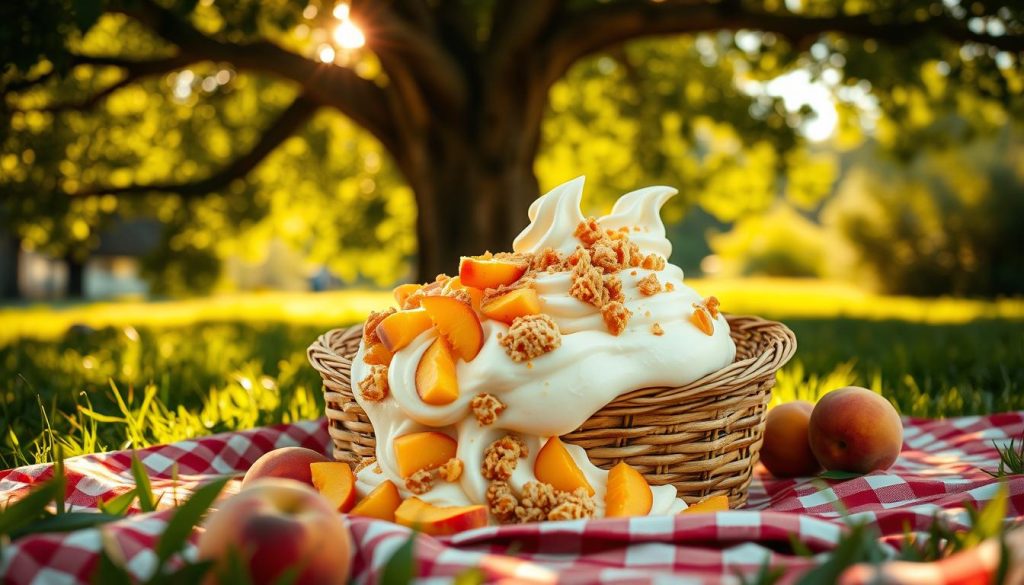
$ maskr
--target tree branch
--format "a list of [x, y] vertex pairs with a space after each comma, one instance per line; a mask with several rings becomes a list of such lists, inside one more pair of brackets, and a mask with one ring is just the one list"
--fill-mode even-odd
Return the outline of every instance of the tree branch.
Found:
[[877, 15], [839, 15], [828, 17], [809, 17], [786, 13], [758, 13], [715, 5], [680, 2], [619, 2], [597, 5], [591, 8], [567, 14], [544, 44], [550, 58], [547, 73], [549, 83], [561, 77], [572, 64], [582, 58], [634, 38], [659, 35], [746, 29], [777, 33], [798, 45], [828, 32], [873, 39], [893, 45], [908, 44], [926, 34], [938, 34], [955, 41], [981, 43], [1012, 52], [1024, 52], [1024, 37], [1015, 35], [994, 36], [972, 32], [963, 22], [947, 17], [934, 17], [917, 21], [880, 19]]
[[313, 61], [268, 41], [233, 43], [209, 37], [175, 14], [152, 0], [136, 0], [119, 10], [136, 20], [164, 39], [176, 45], [182, 53], [206, 60], [223, 61], [231, 64], [238, 69], [271, 73], [296, 82], [303, 86], [307, 98], [336, 109], [370, 132], [393, 154], [400, 148], [384, 90], [372, 82], [360, 77], [351, 69]]
[[244, 177], [269, 155], [278, 146], [308, 122], [319, 108], [319, 104], [305, 95], [300, 95], [266, 128], [258, 141], [249, 151], [210, 176], [202, 179], [180, 183], [168, 182], [148, 184], [135, 184], [119, 187], [109, 187], [95, 186], [72, 194], [78, 197], [84, 197], [100, 195], [120, 195], [143, 194], [155, 192], [172, 193], [188, 198], [201, 196], [227, 187], [232, 181]]
[[544, 28], [551, 20], [561, 5], [560, 0], [499, 0], [495, 6], [491, 32], [486, 49], [491, 61], [491, 66], [499, 70], [503, 70], [514, 63], [516, 56], [529, 49], [540, 36]]
[[198, 60], [183, 54], [160, 59], [144, 60], [131, 60], [118, 57], [79, 55], [72, 55], [73, 66], [85, 65], [118, 67], [124, 69], [125, 74], [122, 79], [85, 98], [75, 101], [52, 104], [38, 109], [38, 111], [49, 112], [82, 111], [94, 108], [105, 99], [117, 91], [147, 77], [169, 73], [193, 63]]

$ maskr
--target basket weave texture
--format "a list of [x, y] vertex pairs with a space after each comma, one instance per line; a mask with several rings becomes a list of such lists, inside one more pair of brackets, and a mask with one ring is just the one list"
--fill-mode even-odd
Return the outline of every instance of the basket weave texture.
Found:
[[[642, 473], [652, 485], [673, 484], [687, 504], [715, 495], [728, 495], [732, 509], [744, 505], [762, 441], [766, 411], [777, 372], [796, 351], [796, 336], [783, 324], [750, 316], [727, 316], [738, 352], [734, 363], [685, 386], [643, 388], [621, 395], [598, 411], [579, 428], [562, 439], [585, 448], [592, 463], [606, 470], [623, 460]], [[352, 396], [351, 364], [361, 339], [362, 325], [332, 330], [319, 337], [308, 349], [309, 360], [323, 378], [327, 414], [335, 459], [356, 464], [362, 459], [375, 456], [375, 440], [371, 422]]]

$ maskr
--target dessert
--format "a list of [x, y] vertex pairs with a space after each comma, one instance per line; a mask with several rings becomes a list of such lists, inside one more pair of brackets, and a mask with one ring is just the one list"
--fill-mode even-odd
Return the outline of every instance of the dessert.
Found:
[[403, 499], [394, 516], [401, 522], [421, 522], [444, 534], [454, 526], [468, 527], [481, 525], [481, 505], [490, 521], [503, 523], [640, 514], [675, 514], [687, 507], [671, 485], [649, 486], [643, 475], [623, 462], [609, 472], [591, 464], [584, 449], [559, 440], [615, 398], [638, 388], [686, 385], [733, 362], [737, 350], [715, 297], [704, 298], [684, 283], [682, 269], [666, 262], [672, 249], [658, 212], [676, 190], [654, 186], [621, 196], [609, 215], [589, 219], [580, 212], [583, 178], [563, 184], [535, 201], [529, 211], [530, 225], [514, 240], [513, 251], [462, 258], [458, 277], [441, 276], [425, 285], [403, 285], [394, 290], [397, 307], [370, 314], [350, 370], [355, 399], [369, 417], [376, 439], [376, 456], [356, 468], [356, 490], [364, 498], [390, 481]]

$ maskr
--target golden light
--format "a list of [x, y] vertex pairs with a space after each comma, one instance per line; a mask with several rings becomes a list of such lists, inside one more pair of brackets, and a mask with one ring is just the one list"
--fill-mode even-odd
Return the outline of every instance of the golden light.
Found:
[[334, 61], [335, 57], [335, 50], [330, 44], [324, 44], [319, 47], [318, 52], [318, 57], [321, 62], [326, 63], [330, 63]]
[[334, 8], [332, 12], [333, 16], [338, 19], [343, 21], [348, 19], [349, 15], [350, 6], [346, 3], [338, 3]]
[[362, 31], [349, 19], [343, 19], [334, 30], [332, 34], [334, 40], [341, 48], [348, 49], [357, 49], [365, 45], [365, 37]]

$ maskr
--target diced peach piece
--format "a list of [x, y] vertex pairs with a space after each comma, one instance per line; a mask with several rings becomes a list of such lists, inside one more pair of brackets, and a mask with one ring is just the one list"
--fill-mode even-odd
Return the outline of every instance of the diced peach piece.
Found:
[[459, 398], [459, 389], [457, 379], [455, 359], [445, 340], [439, 336], [423, 354], [417, 367], [415, 377], [417, 393], [424, 402], [431, 405], [440, 406], [452, 403]]
[[624, 462], [620, 462], [609, 471], [605, 501], [606, 506], [605, 517], [643, 516], [649, 514], [653, 503], [653, 495], [650, 487], [643, 475]]
[[389, 351], [393, 353], [405, 347], [422, 332], [430, 328], [434, 324], [429, 316], [423, 308], [399, 311], [388, 316], [377, 326], [376, 333], [384, 347]]
[[446, 339], [456, 355], [468, 363], [476, 357], [483, 345], [484, 340], [483, 331], [478, 316], [470, 304], [456, 298], [447, 296], [429, 296], [422, 299], [421, 305], [430, 316], [442, 337]]
[[557, 436], [550, 438], [540, 450], [537, 456], [534, 466], [534, 474], [539, 481], [550, 484], [557, 490], [571, 492], [580, 487], [585, 488], [588, 494], [592, 496], [595, 492], [582, 471], [572, 458], [565, 446]]
[[706, 513], [724, 511], [729, 511], [729, 501], [728, 496], [722, 495], [711, 496], [691, 505], [679, 514]]
[[696, 306], [694, 309], [689, 318], [692, 324], [709, 336], [713, 335], [714, 329], [713, 321], [707, 309], [701, 306]]
[[347, 462], [311, 462], [310, 467], [313, 485], [339, 512], [347, 512], [354, 506], [356, 494], [354, 473]]
[[491, 299], [480, 307], [486, 317], [509, 324], [517, 317], [539, 314], [541, 312], [539, 298], [534, 288], [520, 288]]
[[363, 358], [365, 363], [372, 365], [389, 365], [394, 355], [381, 343], [373, 343], [366, 346]]
[[399, 492], [394, 483], [389, 480], [385, 480], [380, 484], [350, 510], [349, 514], [375, 518], [392, 522], [395, 522], [395, 511], [402, 502]]
[[457, 276], [450, 279], [445, 286], [446, 290], [464, 290], [471, 296], [471, 303], [474, 309], [479, 312], [481, 309], [481, 304], [484, 294], [483, 290], [475, 287], [464, 285], [461, 281], [461, 277]]
[[457, 444], [456, 440], [440, 432], [428, 431], [407, 434], [394, 439], [393, 444], [400, 475], [405, 478], [423, 469], [433, 469], [439, 467], [455, 456], [457, 451]]
[[487, 508], [483, 505], [477, 505], [453, 507], [440, 507], [425, 502], [414, 496], [401, 503], [395, 512], [395, 519], [398, 524], [409, 527], [429, 535], [439, 536], [450, 535], [466, 530], [487, 526]]
[[404, 284], [398, 286], [393, 289], [393, 295], [400, 309], [404, 304], [409, 295], [421, 288], [421, 285], [412, 283]]
[[527, 267], [525, 263], [519, 263], [500, 260], [471, 257], [461, 257], [459, 275], [463, 284], [481, 289], [494, 288], [516, 282], [525, 272]]

